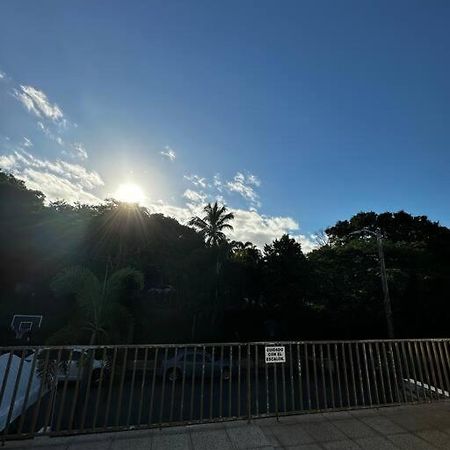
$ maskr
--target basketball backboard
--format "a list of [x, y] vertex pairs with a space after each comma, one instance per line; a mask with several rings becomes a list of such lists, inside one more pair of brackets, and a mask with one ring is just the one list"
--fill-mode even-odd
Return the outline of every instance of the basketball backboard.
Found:
[[11, 328], [15, 333], [16, 339], [20, 339], [24, 338], [28, 340], [30, 339], [32, 331], [40, 328], [42, 323], [43, 317], [42, 315], [29, 315], [15, 314], [12, 319], [11, 324]]

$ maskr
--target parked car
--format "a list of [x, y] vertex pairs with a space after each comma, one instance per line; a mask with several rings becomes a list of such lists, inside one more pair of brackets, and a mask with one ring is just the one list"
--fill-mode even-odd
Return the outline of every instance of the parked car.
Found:
[[189, 350], [185, 352], [179, 352], [176, 357], [173, 357], [164, 362], [161, 367], [161, 375], [165, 374], [167, 379], [171, 381], [182, 379], [184, 369], [185, 377], [202, 376], [203, 369], [204, 371], [205, 378], [222, 375], [223, 380], [228, 380], [231, 374], [229, 362], [224, 359], [222, 359], [215, 357], [214, 360], [210, 353], [206, 352], [203, 360], [203, 351], [194, 352], [194, 351]]
[[[56, 370], [56, 379], [58, 382], [71, 381], [81, 380], [85, 373], [87, 363], [88, 365], [89, 357], [88, 353], [85, 349], [79, 348], [74, 348], [70, 356], [70, 350], [65, 350], [60, 357], [57, 369]], [[107, 362], [96, 358], [94, 357], [91, 361], [92, 374], [91, 378], [92, 382], [97, 382], [100, 376], [102, 366], [107, 367]], [[51, 367], [52, 363], [56, 363], [56, 354], [49, 359], [49, 367]], [[34, 353], [32, 353], [25, 359], [28, 361], [32, 361]], [[44, 354], [45, 350], [42, 350], [42, 360], [46, 360]]]

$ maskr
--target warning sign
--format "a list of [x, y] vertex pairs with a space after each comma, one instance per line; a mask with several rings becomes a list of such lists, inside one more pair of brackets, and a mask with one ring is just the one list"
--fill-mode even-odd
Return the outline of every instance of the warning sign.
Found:
[[286, 362], [285, 353], [285, 346], [270, 346], [266, 347], [265, 348], [265, 362], [268, 363], [282, 363]]

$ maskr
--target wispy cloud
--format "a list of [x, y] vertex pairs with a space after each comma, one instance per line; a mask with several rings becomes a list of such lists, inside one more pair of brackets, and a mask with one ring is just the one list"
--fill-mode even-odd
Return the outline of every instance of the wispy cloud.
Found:
[[88, 170], [82, 166], [77, 164], [73, 164], [62, 160], [51, 161], [39, 158], [26, 151], [19, 149], [8, 155], [0, 156], [0, 167], [12, 173], [17, 177], [25, 181], [28, 187], [42, 191], [50, 201], [61, 199], [71, 202], [76, 201], [90, 203], [97, 203], [102, 201], [90, 191], [104, 185], [103, 180], [97, 172]]
[[88, 159], [88, 154], [83, 144], [78, 142], [76, 142], [71, 145], [68, 149], [63, 151], [63, 154], [75, 159], [84, 160]]
[[193, 174], [191, 175], [184, 175], [184, 178], [189, 181], [195, 186], [198, 186], [202, 188], [206, 188], [207, 186], [207, 182], [206, 178], [198, 176], [198, 175]]
[[261, 205], [258, 194], [256, 193], [255, 188], [260, 186], [261, 182], [255, 175], [251, 174], [246, 174], [245, 176], [242, 172], [237, 172], [233, 179], [233, 180], [226, 182], [226, 187], [228, 191], [237, 193], [250, 202], [253, 207], [260, 207]]
[[172, 149], [168, 146], [166, 146], [163, 151], [160, 152], [161, 155], [166, 158], [170, 160], [170, 161], [174, 161], [176, 158], [176, 154], [173, 149]]
[[29, 111], [36, 115], [37, 117], [49, 119], [56, 123], [63, 123], [64, 119], [64, 115], [61, 109], [56, 103], [52, 104], [44, 92], [31, 86], [20, 85], [18, 89], [13, 90], [14, 95], [25, 107]]
[[33, 145], [32, 141], [26, 137], [24, 137], [23, 140], [24, 140], [23, 142], [23, 146], [26, 147], [32, 147]]

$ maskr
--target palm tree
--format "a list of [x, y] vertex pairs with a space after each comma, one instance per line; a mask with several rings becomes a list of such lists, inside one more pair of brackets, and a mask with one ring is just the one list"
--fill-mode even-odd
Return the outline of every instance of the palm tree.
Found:
[[216, 253], [216, 277], [215, 298], [215, 302], [213, 310], [213, 324], [216, 319], [219, 300], [219, 278], [221, 266], [220, 257], [220, 250], [227, 241], [227, 240], [224, 230], [233, 230], [233, 226], [229, 222], [234, 219], [234, 214], [228, 211], [227, 207], [225, 205], [219, 206], [217, 200], [212, 206], [210, 202], [205, 206], [203, 210], [205, 214], [202, 218], [197, 216], [191, 218], [188, 224], [198, 230], [203, 236], [207, 245], [214, 248]]
[[109, 276], [107, 270], [102, 283], [89, 269], [82, 267], [70, 267], [55, 277], [51, 286], [56, 295], [60, 297], [70, 295], [76, 296], [77, 311], [72, 320], [60, 333], [70, 338], [71, 331], [80, 327], [87, 329], [90, 335], [89, 345], [93, 345], [100, 336], [108, 338], [110, 333], [114, 330], [114, 324], [125, 319], [130, 318], [130, 314], [124, 306], [120, 303], [120, 299], [126, 288], [131, 284], [138, 290], [142, 290], [144, 282], [142, 273], [130, 268], [124, 268], [116, 271]]
[[212, 206], [209, 202], [204, 208], [205, 216], [201, 218], [197, 216], [190, 218], [189, 225], [197, 229], [204, 237], [207, 245], [216, 247], [225, 242], [226, 238], [224, 230], [233, 230], [233, 226], [229, 222], [234, 219], [234, 214], [228, 211], [227, 207], [225, 205], [219, 206], [217, 200]]

